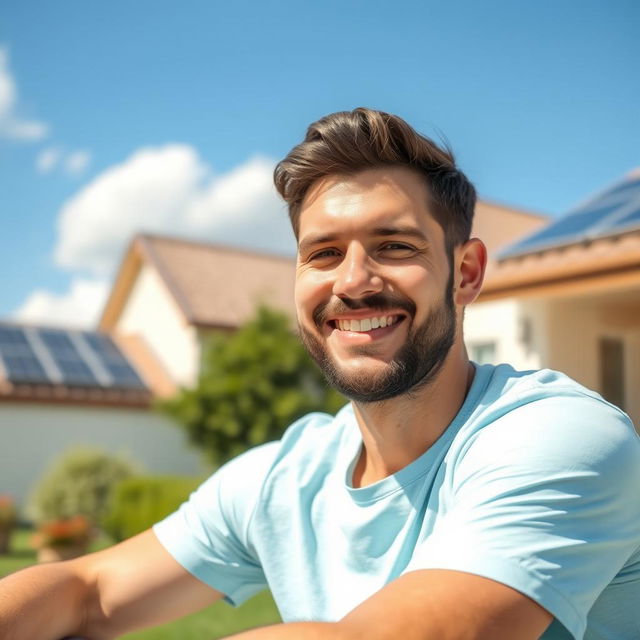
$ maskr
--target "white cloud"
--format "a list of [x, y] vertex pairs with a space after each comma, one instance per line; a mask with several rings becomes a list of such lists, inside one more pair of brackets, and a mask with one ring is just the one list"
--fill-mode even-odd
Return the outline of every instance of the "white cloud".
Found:
[[74, 278], [68, 292], [60, 295], [53, 294], [44, 290], [37, 290], [31, 293], [22, 305], [14, 312], [13, 316], [16, 320], [52, 325], [72, 326], [86, 328], [95, 327], [107, 297], [109, 286], [108, 281]]
[[44, 174], [49, 173], [59, 167], [62, 167], [67, 174], [76, 177], [84, 173], [91, 161], [91, 154], [86, 150], [78, 150], [67, 153], [62, 151], [59, 147], [49, 147], [42, 150], [36, 157], [36, 168], [39, 173]]
[[16, 113], [17, 108], [18, 96], [15, 81], [9, 69], [9, 59], [7, 49], [0, 46], [0, 137], [28, 141], [42, 139], [47, 133], [48, 129], [47, 125], [41, 122], [25, 120]]
[[99, 175], [62, 206], [58, 222], [59, 235], [55, 251], [56, 264], [65, 268], [89, 271], [100, 276], [111, 274], [128, 242], [135, 233], [143, 231], [178, 235], [276, 252], [293, 252], [294, 245], [284, 205], [279, 199], [272, 184], [273, 161], [258, 155], [225, 174], [216, 175], [190, 145], [173, 144], [162, 147], [139, 149], [122, 163], [108, 169]]
[[61, 155], [60, 149], [54, 147], [50, 147], [42, 150], [36, 157], [36, 168], [40, 174], [45, 174], [50, 172], [58, 165]]
[[75, 176], [82, 174], [87, 168], [91, 160], [91, 154], [85, 150], [78, 150], [69, 154], [65, 160], [65, 168], [68, 174]]

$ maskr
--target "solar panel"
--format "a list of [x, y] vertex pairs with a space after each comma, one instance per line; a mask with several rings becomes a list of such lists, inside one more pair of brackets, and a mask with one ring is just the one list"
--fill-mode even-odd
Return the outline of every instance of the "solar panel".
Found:
[[95, 332], [82, 332], [48, 328], [22, 327], [16, 325], [0, 324], [0, 360], [9, 381], [19, 384], [62, 384], [73, 387], [145, 390], [146, 386], [120, 349], [108, 335]]
[[88, 364], [83, 359], [72, 341], [68, 332], [64, 330], [41, 329], [37, 332], [55, 365], [62, 375], [62, 383], [71, 386], [80, 386], [99, 387], [100, 383]]
[[640, 178], [635, 178], [623, 182], [613, 187], [605, 192], [605, 195], [623, 195], [626, 197], [637, 197], [640, 193]]
[[49, 384], [50, 381], [43, 367], [35, 356], [7, 355], [3, 353], [2, 358], [6, 371], [7, 377], [11, 382], [16, 383], [33, 384], [31, 383]]
[[5, 326], [0, 326], [0, 349], [5, 346], [22, 345], [29, 347], [29, 344], [21, 328]]
[[110, 337], [104, 334], [96, 333], [84, 333], [83, 336], [95, 352], [101, 356], [104, 360], [119, 361], [123, 361], [125, 359], [118, 348]]
[[617, 184], [601, 193], [572, 212], [552, 222], [547, 226], [501, 251], [498, 255], [499, 259], [565, 246], [583, 241], [627, 231], [640, 226], [640, 178], [634, 177]]
[[147, 387], [121, 352], [110, 336], [98, 333], [84, 333], [83, 337], [100, 359], [102, 364], [112, 379], [112, 386], [120, 388], [126, 388], [143, 389]]
[[629, 226], [633, 227], [637, 225], [640, 226], [640, 203], [639, 205], [619, 219], [618, 223], [621, 227], [624, 226]]
[[6, 372], [7, 379], [15, 384], [28, 383], [51, 384], [50, 379], [38, 358], [22, 328], [13, 326], [1, 325], [0, 330], [0, 358]]
[[113, 378], [113, 385], [117, 387], [136, 388], [144, 389], [145, 385], [131, 366], [125, 362], [121, 364], [113, 363], [107, 363], [106, 367]]
[[569, 215], [553, 222], [543, 229], [531, 235], [508, 249], [508, 253], [518, 253], [557, 245], [561, 241], [567, 243], [580, 238], [587, 233], [588, 229], [610, 215], [621, 206], [616, 204]]
[[60, 330], [40, 329], [39, 334], [42, 340], [51, 352], [59, 352], [63, 353], [68, 352], [77, 353], [76, 349], [68, 335], [67, 332]]

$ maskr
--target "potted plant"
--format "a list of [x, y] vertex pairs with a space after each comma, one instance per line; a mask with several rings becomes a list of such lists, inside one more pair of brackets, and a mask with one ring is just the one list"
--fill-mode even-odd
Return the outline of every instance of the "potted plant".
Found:
[[9, 495], [0, 495], [0, 554], [4, 554], [8, 553], [11, 534], [15, 526], [17, 517], [17, 513], [14, 501]]
[[94, 537], [108, 507], [113, 488], [118, 482], [134, 473], [134, 466], [124, 458], [111, 455], [100, 450], [81, 448], [74, 448], [55, 460], [35, 486], [29, 504], [28, 512], [34, 522], [38, 524], [32, 543], [38, 550], [39, 562], [66, 559], [86, 553], [90, 540]]
[[71, 559], [83, 555], [87, 552], [89, 543], [94, 536], [94, 530], [89, 520], [84, 515], [77, 515], [72, 517], [59, 519], [40, 523], [32, 539], [32, 544], [38, 551], [38, 562], [47, 562]]

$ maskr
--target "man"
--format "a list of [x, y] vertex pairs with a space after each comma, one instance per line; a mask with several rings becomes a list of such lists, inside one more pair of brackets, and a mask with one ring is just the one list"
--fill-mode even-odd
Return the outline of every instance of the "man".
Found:
[[310, 126], [306, 138], [276, 168], [274, 181], [287, 202], [298, 243], [296, 301], [301, 338], [331, 383], [353, 401], [334, 418], [316, 413], [294, 423], [279, 442], [263, 445], [230, 462], [205, 483], [180, 510], [149, 531], [108, 550], [70, 562], [28, 569], [5, 580], [0, 591], [0, 637], [7, 639], [57, 639], [71, 633], [98, 640], [182, 616], [223, 597], [236, 604], [269, 585], [286, 623], [240, 634], [237, 639], [503, 639], [640, 638], [640, 500], [640, 444], [628, 417], [593, 393], [554, 371], [519, 373], [506, 365], [478, 367], [468, 360], [462, 337], [463, 310], [479, 293], [487, 257], [481, 241], [469, 238], [476, 192], [449, 155], [394, 116], [366, 109], [330, 115]]

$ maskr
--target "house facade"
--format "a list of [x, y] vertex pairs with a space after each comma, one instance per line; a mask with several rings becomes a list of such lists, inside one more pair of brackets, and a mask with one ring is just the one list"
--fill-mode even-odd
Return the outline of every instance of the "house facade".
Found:
[[484, 288], [477, 302], [469, 307], [465, 324], [467, 344], [472, 356], [481, 361], [509, 361], [519, 368], [550, 368], [562, 371], [622, 408], [640, 425], [640, 316], [640, 172], [632, 173], [584, 202], [564, 216], [497, 249], [489, 267]]

